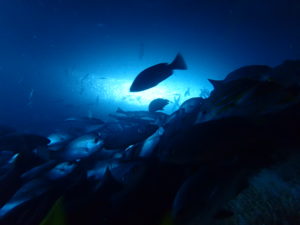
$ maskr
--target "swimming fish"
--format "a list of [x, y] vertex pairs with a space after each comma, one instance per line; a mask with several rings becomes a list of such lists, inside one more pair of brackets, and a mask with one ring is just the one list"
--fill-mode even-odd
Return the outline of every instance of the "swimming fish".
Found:
[[155, 112], [159, 110], [163, 110], [164, 107], [168, 104], [169, 104], [169, 100], [161, 98], [157, 98], [157, 99], [152, 100], [149, 105], [148, 107], [148, 111], [151, 112]]
[[186, 64], [182, 56], [178, 53], [176, 57], [173, 61], [173, 62], [169, 64], [167, 63], [163, 63], [157, 64], [146, 69], [139, 73], [133, 82], [130, 88], [130, 92], [137, 92], [145, 90], [151, 88], [155, 86], [173, 74], [173, 70], [186, 70], [187, 68]]

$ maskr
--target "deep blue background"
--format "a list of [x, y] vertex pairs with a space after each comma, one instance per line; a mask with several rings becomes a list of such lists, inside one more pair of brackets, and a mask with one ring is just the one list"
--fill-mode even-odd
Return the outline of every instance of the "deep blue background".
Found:
[[189, 87], [194, 91], [190, 96], [197, 96], [196, 88], [212, 88], [206, 78], [221, 79], [229, 72], [241, 66], [251, 64], [267, 64], [273, 66], [280, 64], [285, 59], [300, 59], [300, 1], [278, 0], [229, 0], [225, 1], [179, 0], [59, 0], [0, 0], [0, 121], [27, 130], [49, 127], [65, 117], [81, 115], [103, 117], [108, 113], [115, 110], [120, 105], [125, 108], [132, 109], [136, 106], [142, 109], [150, 102], [142, 97], [130, 97], [129, 93], [115, 92], [123, 81], [126, 89], [138, 72], [154, 64], [162, 62], [170, 62], [178, 51], [182, 53], [189, 67], [189, 71], [176, 71], [173, 77], [163, 82], [163, 86], [168, 93], [182, 93]]

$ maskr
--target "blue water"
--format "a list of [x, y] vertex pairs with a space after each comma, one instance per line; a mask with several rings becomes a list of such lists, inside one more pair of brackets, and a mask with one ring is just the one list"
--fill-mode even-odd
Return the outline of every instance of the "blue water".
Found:
[[[52, 128], [64, 118], [72, 116], [88, 116], [104, 118], [119, 107], [129, 110], [146, 110], [148, 104], [153, 98], [164, 97], [172, 101], [180, 95], [181, 102], [188, 98], [201, 95], [202, 91], [208, 91], [213, 88], [206, 79], [222, 79], [231, 71], [241, 66], [252, 64], [264, 64], [275, 66], [287, 59], [296, 59], [300, 57], [300, 1], [235, 0], [219, 1], [184, 0], [32, 0], [0, 0], [0, 122], [14, 126], [25, 131], [38, 130]], [[175, 71], [174, 75], [154, 88], [140, 93], [129, 93], [130, 84], [138, 73], [149, 66], [163, 62], [171, 62], [178, 52], [182, 54], [188, 66], [188, 71]], [[170, 114], [175, 108], [172, 102], [166, 109]], [[184, 96], [188, 88], [190, 93]]]

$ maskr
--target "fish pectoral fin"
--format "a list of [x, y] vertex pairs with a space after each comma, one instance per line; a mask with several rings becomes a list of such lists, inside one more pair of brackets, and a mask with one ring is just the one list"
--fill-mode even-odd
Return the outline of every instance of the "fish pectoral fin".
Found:
[[233, 216], [234, 216], [234, 212], [230, 211], [232, 210], [224, 209], [222, 209], [218, 211], [217, 212], [214, 216], [213, 215], [214, 219], [221, 220], [229, 218]]

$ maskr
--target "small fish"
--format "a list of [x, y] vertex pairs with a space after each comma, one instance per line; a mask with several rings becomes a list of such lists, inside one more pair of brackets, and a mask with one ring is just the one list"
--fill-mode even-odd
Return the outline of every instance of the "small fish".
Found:
[[62, 188], [66, 188], [68, 186], [67, 182], [61, 182], [65, 179], [70, 177], [77, 166], [76, 164], [68, 162], [64, 162], [58, 164], [51, 169], [47, 172], [39, 177], [31, 180], [23, 184], [15, 193], [0, 209], [0, 220], [7, 216], [9, 214], [13, 212], [16, 208], [20, 207], [30, 201], [39, 197], [52, 190], [57, 190]]
[[85, 76], [81, 77], [80, 82], [82, 86], [83, 84], [83, 82], [88, 79], [88, 78], [90, 75], [88, 72]]
[[184, 96], [185, 97], [190, 96], [190, 88], [189, 88], [185, 91]]
[[210, 95], [210, 91], [208, 89], [204, 88], [200, 88], [199, 98], [200, 97], [201, 97], [205, 99], [209, 97]]
[[48, 161], [30, 169], [23, 173], [20, 177], [21, 177], [23, 181], [29, 181], [33, 179], [35, 179], [44, 174], [51, 169], [53, 169], [56, 165], [57, 167], [57, 162], [55, 160], [51, 160], [49, 161]]
[[181, 95], [179, 94], [175, 94], [173, 98], [173, 107], [172, 111], [173, 111], [177, 110], [180, 106], [180, 101]]
[[264, 75], [264, 79], [270, 81], [276, 82], [286, 87], [295, 86], [295, 85], [300, 86], [299, 78], [300, 64], [300, 60], [286, 60], [281, 64], [273, 68], [269, 73], [265, 74]]
[[70, 118], [66, 118], [65, 121], [75, 121], [84, 123], [89, 124], [100, 124], [98, 125], [105, 123], [102, 120], [94, 117], [68, 117]]
[[49, 183], [47, 184], [45, 183], [43, 179], [34, 179], [21, 186], [16, 192], [0, 209], [0, 220], [3, 220], [5, 216], [6, 216], [10, 213], [16, 208], [31, 200], [40, 196], [49, 190], [50, 188], [48, 187]]
[[169, 100], [161, 98], [157, 98], [157, 99], [152, 100], [149, 105], [148, 107], [148, 111], [151, 112], [155, 112], [159, 110], [163, 110], [163, 109], [169, 102]]
[[175, 58], [171, 64], [165, 63], [163, 63], [157, 64], [146, 69], [140, 73], [138, 75], [133, 82], [130, 88], [130, 92], [137, 92], [145, 90], [151, 88], [155, 86], [173, 74], [173, 70], [184, 70], [188, 69], [181, 54], [177, 54], [176, 58]]

